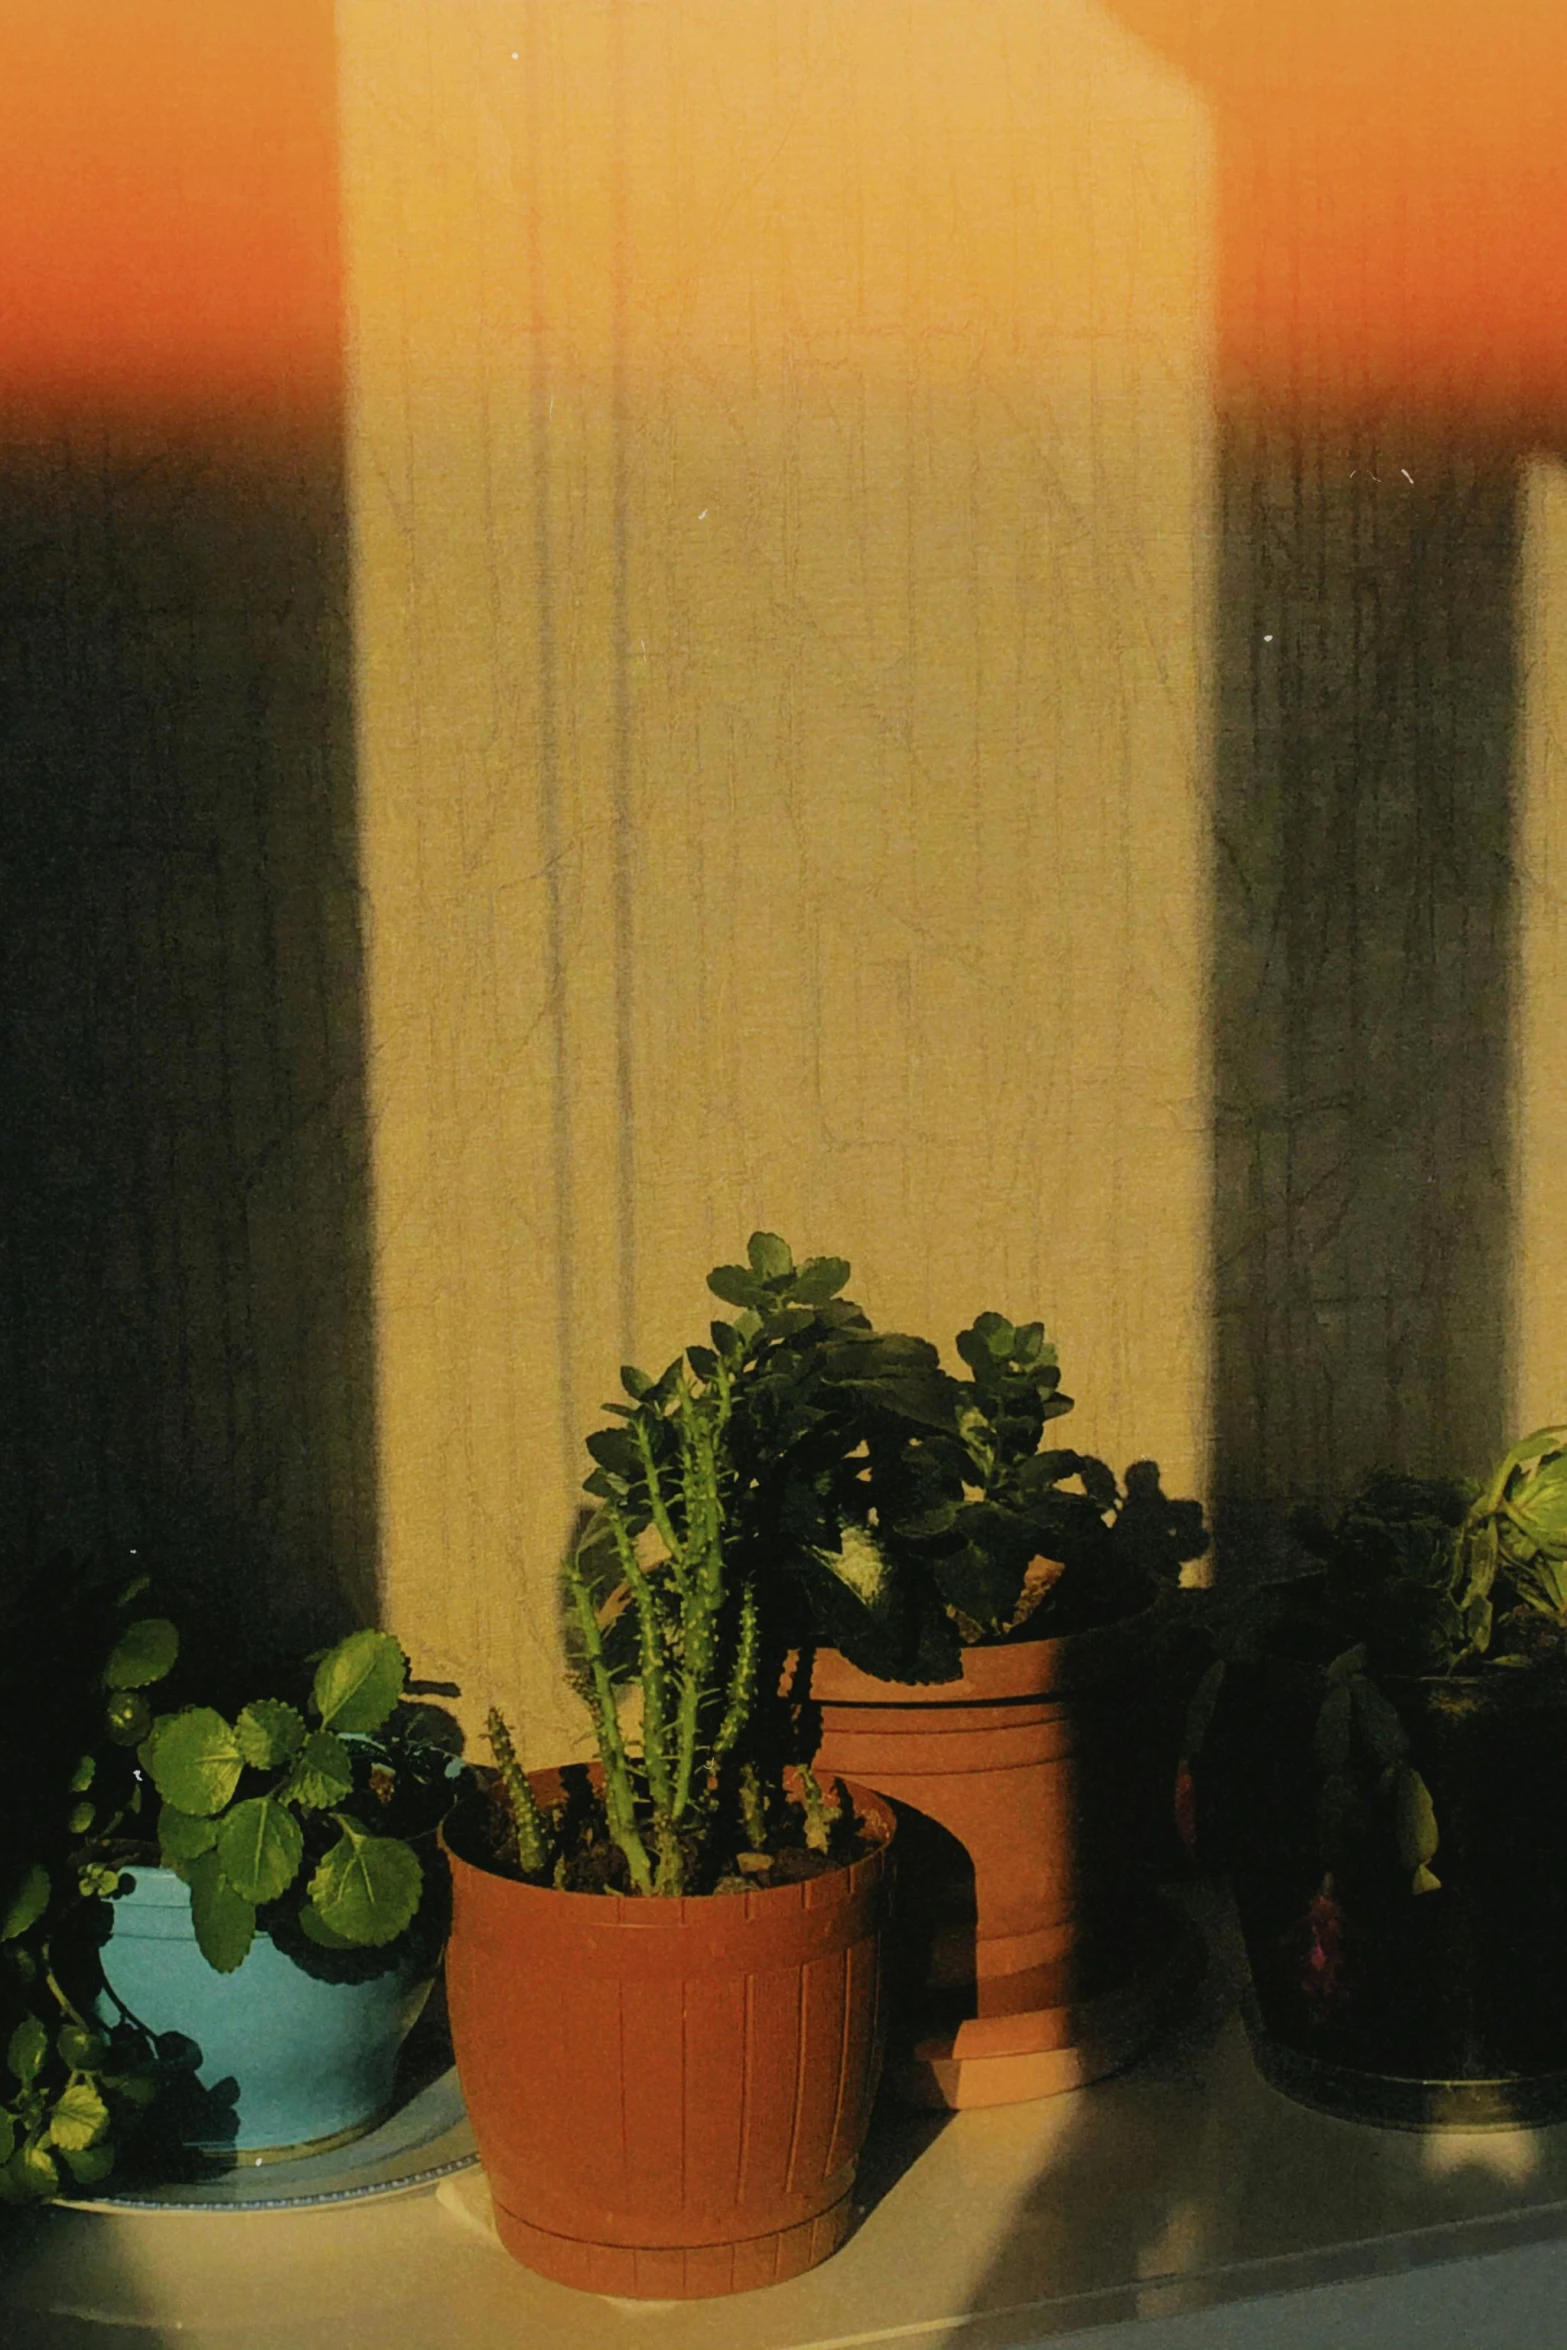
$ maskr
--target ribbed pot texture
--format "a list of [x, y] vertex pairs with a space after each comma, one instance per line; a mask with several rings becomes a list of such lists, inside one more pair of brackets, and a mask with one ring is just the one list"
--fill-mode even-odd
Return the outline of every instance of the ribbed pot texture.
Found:
[[862, 1673], [833, 1649], [816, 1653], [810, 1687], [823, 1719], [818, 1766], [860, 1780], [895, 1800], [899, 1813], [898, 1942], [910, 1994], [979, 1988], [999, 1978], [1029, 1978], [1034, 2005], [1058, 2004], [1091, 1994], [1134, 1970], [1144, 1953], [1149, 1869], [1159, 1802], [1158, 1762], [1140, 1729], [1135, 1694], [1141, 1617], [1059, 1638], [967, 1649], [957, 1682], [917, 1685], [886, 1682]]
[[[798, 2275], [835, 2251], [852, 2224], [851, 2189], [881, 2065], [880, 1943], [895, 1815], [873, 1793], [849, 1788], [874, 1849], [858, 1861], [796, 1885], [675, 1900], [564, 1892], [510, 1880], [477, 1863], [480, 1848], [458, 1813], [445, 1831], [454, 1887], [446, 1989], [458, 2069], [503, 2244], [525, 2265], [569, 2285], [624, 2297], [688, 2298], [744, 2290]], [[541, 1804], [559, 1800], [559, 1772], [529, 1774]]]

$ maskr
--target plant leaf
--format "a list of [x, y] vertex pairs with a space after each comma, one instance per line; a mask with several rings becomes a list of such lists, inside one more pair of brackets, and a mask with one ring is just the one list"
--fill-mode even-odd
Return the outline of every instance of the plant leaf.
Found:
[[59, 2175], [55, 2164], [43, 2145], [37, 2142], [17, 2148], [0, 2172], [0, 2199], [12, 2203], [47, 2199], [58, 2191]]
[[299, 1821], [275, 1796], [265, 1795], [237, 1804], [224, 1820], [216, 1842], [217, 1858], [227, 1882], [250, 1903], [259, 1905], [279, 1898], [295, 1878], [303, 1855], [303, 1833]]
[[787, 1243], [778, 1235], [768, 1232], [756, 1231], [750, 1236], [747, 1253], [751, 1272], [763, 1281], [783, 1279], [794, 1271], [793, 1253]]
[[306, 1736], [306, 1724], [302, 1715], [292, 1706], [280, 1700], [260, 1699], [249, 1704], [241, 1711], [234, 1725], [236, 1742], [246, 1763], [257, 1768], [271, 1768], [286, 1762], [299, 1750]]
[[309, 1733], [294, 1761], [288, 1777], [276, 1791], [279, 1799], [313, 1810], [326, 1808], [350, 1795], [354, 1786], [353, 1763], [349, 1750], [336, 1735], [326, 1730]]
[[30, 2087], [48, 2054], [49, 2040], [47, 2029], [38, 2017], [30, 2015], [17, 2024], [10, 2037], [7, 2048], [7, 2065], [24, 2089]]
[[194, 1706], [158, 1722], [148, 1745], [150, 1773], [161, 1794], [183, 1812], [208, 1817], [222, 1810], [234, 1795], [243, 1767], [243, 1757], [230, 1724], [214, 1709]]
[[318, 1865], [309, 1888], [311, 1901], [323, 1922], [350, 1943], [377, 1946], [390, 1942], [410, 1921], [419, 1905], [423, 1886], [422, 1864], [410, 1846], [398, 1839], [369, 1834], [342, 1815], [337, 1815], [342, 1834]]
[[165, 1677], [175, 1663], [179, 1649], [179, 1635], [173, 1623], [164, 1618], [136, 1620], [125, 1629], [102, 1672], [104, 1685], [115, 1690], [143, 1688]]
[[102, 2135], [109, 2123], [109, 2109], [93, 2084], [84, 2080], [68, 2084], [54, 2104], [50, 2116], [47, 2138], [54, 2144], [66, 2150], [82, 2151], [92, 2146]]
[[713, 1269], [707, 1280], [707, 1288], [724, 1302], [746, 1309], [755, 1309], [765, 1298], [765, 1289], [756, 1276], [745, 1268], [734, 1265], [723, 1265]]
[[56, 2050], [62, 2062], [71, 2070], [98, 2070], [107, 2061], [108, 2045], [100, 2035], [68, 2020], [56, 2035]]
[[796, 1302], [813, 1306], [824, 1304], [839, 1294], [849, 1280], [851, 1269], [847, 1261], [831, 1257], [810, 1258], [800, 1269], [792, 1286], [792, 1296]]
[[339, 1951], [358, 1947], [328, 1925], [312, 1902], [308, 1901], [299, 1910], [299, 1924], [306, 1937], [323, 1949]]
[[382, 1724], [401, 1698], [407, 1677], [407, 1661], [397, 1640], [390, 1633], [367, 1629], [350, 1634], [324, 1657], [315, 1674], [312, 1697], [324, 1728], [355, 1734], [372, 1731]]
[[216, 1844], [219, 1831], [216, 1819], [188, 1814], [166, 1802], [161, 1807], [157, 1824], [161, 1853], [165, 1863], [191, 1862]]
[[27, 1931], [47, 1909], [52, 1889], [49, 1873], [40, 1863], [28, 1867], [12, 1894], [0, 1920], [0, 1941], [14, 1940]]
[[66, 2166], [77, 2184], [87, 2186], [99, 2184], [111, 2174], [114, 2164], [114, 2149], [108, 2144], [96, 2144], [80, 2149], [67, 2146], [61, 2148]]
[[1414, 1877], [1428, 1865], [1438, 1849], [1439, 1837], [1434, 1805], [1426, 1783], [1419, 1773], [1408, 1765], [1400, 1765], [1393, 1782], [1394, 1831], [1400, 1865]]
[[1361, 1675], [1348, 1682], [1358, 1729], [1366, 1750], [1374, 1765], [1381, 1770], [1401, 1761], [1408, 1751], [1409, 1739], [1401, 1718], [1392, 1703], [1374, 1683]]
[[105, 1710], [106, 1729], [113, 1743], [122, 1746], [138, 1746], [153, 1726], [153, 1715], [147, 1700], [140, 1692], [132, 1690], [111, 1691]]
[[256, 1922], [254, 1906], [228, 1882], [214, 1851], [201, 1854], [190, 1866], [191, 1914], [198, 1945], [207, 1961], [218, 1973], [231, 1974], [243, 1963], [254, 1937]]

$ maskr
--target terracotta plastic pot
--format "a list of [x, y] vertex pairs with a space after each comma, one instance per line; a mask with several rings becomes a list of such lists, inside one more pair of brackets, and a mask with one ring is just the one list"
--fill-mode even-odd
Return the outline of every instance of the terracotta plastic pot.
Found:
[[[873, 1848], [865, 1857], [802, 1883], [732, 1894], [666, 1899], [563, 1892], [506, 1879], [482, 1865], [483, 1832], [474, 1808], [455, 1814], [444, 1833], [454, 1885], [446, 1990], [458, 2069], [503, 2244], [528, 2267], [566, 2283], [613, 2296], [687, 2298], [743, 2290], [792, 2277], [826, 2259], [850, 2230], [853, 2178], [879, 2075], [882, 2046], [881, 1941], [895, 1815], [869, 1790], [849, 1788]], [[529, 1774], [542, 1804], [559, 1800], [559, 1772]]]
[[897, 1940], [901, 2048], [894, 2060], [900, 2085], [921, 2104], [1008, 2103], [1073, 2087], [1127, 2063], [1161, 2022], [1189, 1953], [1151, 1889], [1150, 1859], [1168, 1786], [1137, 1693], [1150, 1611], [1115, 1624], [1053, 1639], [967, 1649], [957, 1682], [908, 1686], [864, 1675], [833, 1649], [816, 1653], [810, 1690], [822, 1713], [818, 1765], [875, 1787], [895, 1801], [900, 1823]]

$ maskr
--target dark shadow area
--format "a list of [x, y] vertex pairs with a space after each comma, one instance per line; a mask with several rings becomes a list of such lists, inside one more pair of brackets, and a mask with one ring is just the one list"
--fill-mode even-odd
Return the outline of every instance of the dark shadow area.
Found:
[[1519, 530], [1518, 468], [1388, 418], [1356, 428], [1230, 418], [1221, 429], [1212, 1007], [1216, 1344], [1214, 1490], [1221, 1564], [1248, 1574], [1279, 1559], [1285, 1508], [1304, 1497], [1334, 1507], [1371, 1467], [1468, 1470], [1503, 1447], [1511, 1309], [1509, 1071], [1514, 945], [1513, 812], [1519, 669], [1514, 618]]
[[335, 418], [297, 427], [251, 421], [181, 435], [76, 426], [13, 432], [0, 455], [0, 718], [7, 781], [0, 851], [0, 1301], [0, 1494], [7, 1552], [20, 1563], [58, 1546], [135, 1548], [190, 1631], [266, 1654], [307, 1648], [373, 1613], [375, 1516], [364, 1052], [348, 627], [347, 531], [340, 426]]

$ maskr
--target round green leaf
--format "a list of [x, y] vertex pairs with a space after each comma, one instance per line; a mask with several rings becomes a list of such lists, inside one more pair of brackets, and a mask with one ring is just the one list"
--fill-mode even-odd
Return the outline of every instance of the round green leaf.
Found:
[[752, 1273], [763, 1280], [782, 1279], [794, 1270], [794, 1262], [791, 1249], [781, 1237], [773, 1233], [757, 1231], [752, 1233], [748, 1242], [748, 1257]]
[[0, 1941], [14, 1940], [27, 1931], [46, 1910], [51, 1894], [51, 1880], [47, 1870], [40, 1864], [33, 1864], [26, 1871], [12, 1893], [0, 1918]]
[[375, 1730], [390, 1714], [403, 1692], [408, 1666], [399, 1643], [392, 1634], [366, 1629], [350, 1635], [322, 1659], [315, 1676], [311, 1697], [324, 1727], [349, 1734]]
[[109, 2114], [106, 2103], [93, 2085], [85, 2080], [68, 2084], [52, 2107], [47, 2135], [50, 2141], [63, 2149], [84, 2150], [94, 2144], [108, 2126]]
[[56, 2050], [62, 2061], [72, 2070], [98, 2070], [107, 2058], [108, 2046], [101, 2036], [69, 2020], [60, 2029], [56, 2037]]
[[58, 2192], [59, 2176], [53, 2160], [42, 2144], [32, 2143], [17, 2149], [0, 2171], [0, 2200], [26, 2203], [50, 2198]]
[[345, 1940], [355, 1944], [380, 1946], [393, 1940], [411, 1920], [420, 1902], [423, 1880], [420, 1862], [410, 1846], [398, 1839], [373, 1835], [340, 1817], [341, 1837], [318, 1865], [309, 1887], [310, 1899], [322, 1920]]
[[325, 1809], [352, 1793], [354, 1782], [352, 1757], [346, 1745], [330, 1731], [318, 1731], [308, 1734], [284, 1783], [276, 1790], [281, 1799], [308, 1809]]
[[114, 2149], [106, 2143], [79, 2149], [65, 2145], [61, 2149], [67, 2168], [77, 2184], [87, 2186], [99, 2184], [111, 2174], [114, 2163]]
[[39, 2017], [28, 2015], [17, 2025], [10, 2036], [6, 2059], [9, 2069], [24, 2088], [30, 2087], [48, 2054], [49, 2042], [47, 2030]]
[[180, 1640], [175, 1625], [164, 1618], [139, 1619], [126, 1628], [104, 1668], [103, 1681], [112, 1690], [144, 1688], [165, 1677], [177, 1659]]
[[111, 1740], [119, 1746], [135, 1746], [145, 1737], [153, 1722], [151, 1707], [139, 1692], [124, 1690], [112, 1693], [105, 1710], [106, 1727]]
[[235, 1793], [244, 1761], [230, 1724], [212, 1708], [192, 1707], [159, 1722], [149, 1746], [150, 1773], [160, 1793], [180, 1810], [199, 1816], [210, 1816], [222, 1810]]
[[83, 1793], [92, 1785], [96, 1772], [96, 1757], [89, 1752], [81, 1758], [68, 1783], [68, 1790], [73, 1793]]
[[96, 1816], [96, 1807], [89, 1801], [84, 1800], [73, 1807], [67, 1819], [67, 1831], [74, 1836], [84, 1835], [91, 1827]]
[[256, 1923], [254, 1906], [227, 1881], [215, 1852], [203, 1853], [190, 1866], [191, 1914], [198, 1945], [209, 1964], [219, 1973], [232, 1973], [242, 1964], [253, 1940]]
[[218, 1824], [213, 1818], [189, 1815], [166, 1801], [161, 1807], [157, 1824], [162, 1859], [168, 1864], [192, 1861], [215, 1846], [218, 1835]]
[[246, 1763], [256, 1768], [271, 1768], [286, 1762], [298, 1751], [306, 1736], [306, 1722], [295, 1708], [280, 1700], [262, 1699], [245, 1706], [235, 1722], [236, 1741]]
[[217, 1859], [229, 1884], [249, 1902], [259, 1905], [279, 1898], [293, 1881], [303, 1855], [303, 1832], [296, 1817], [273, 1796], [267, 1795], [237, 1804], [224, 1820], [216, 1844]]
[[357, 1947], [328, 1925], [311, 1902], [307, 1901], [299, 1911], [299, 1924], [305, 1936], [320, 1947], [330, 1950], [341, 1951]]
[[151, 2073], [134, 2073], [125, 2075], [103, 2075], [104, 2084], [122, 2101], [136, 2107], [146, 2107], [155, 2102], [158, 2094], [158, 2082]]

